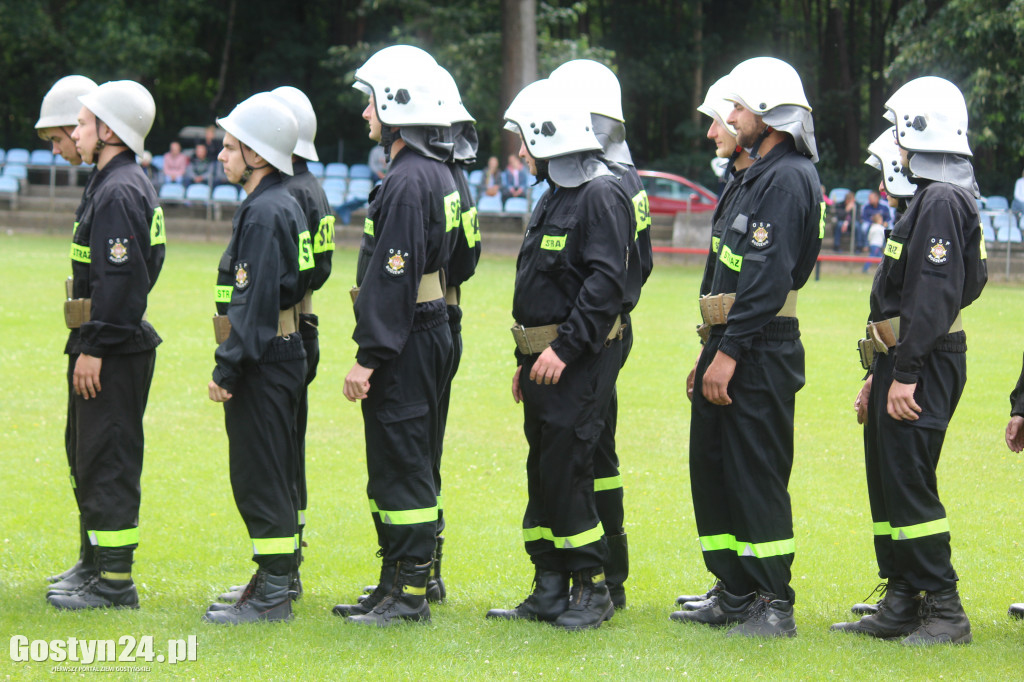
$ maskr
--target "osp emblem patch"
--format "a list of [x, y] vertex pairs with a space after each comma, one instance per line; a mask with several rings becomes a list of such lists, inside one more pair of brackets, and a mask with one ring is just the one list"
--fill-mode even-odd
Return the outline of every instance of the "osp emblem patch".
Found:
[[764, 248], [770, 245], [771, 241], [770, 228], [771, 230], [771, 224], [767, 222], [754, 222], [752, 225], [753, 229], [751, 241], [751, 245], [757, 248]]
[[121, 265], [127, 262], [129, 258], [128, 243], [128, 238], [116, 238], [112, 239], [108, 239], [108, 261], [113, 264], [117, 265]]
[[400, 276], [405, 274], [406, 260], [409, 254], [400, 250], [393, 249], [389, 249], [389, 257], [385, 264], [385, 271], [392, 276]]
[[948, 253], [951, 242], [938, 237], [932, 237], [930, 241], [931, 243], [927, 257], [928, 261], [934, 264], [939, 265], [946, 263], [948, 260]]
[[243, 290], [247, 288], [251, 282], [249, 270], [249, 264], [246, 262], [240, 262], [235, 265], [235, 287], [239, 290]]

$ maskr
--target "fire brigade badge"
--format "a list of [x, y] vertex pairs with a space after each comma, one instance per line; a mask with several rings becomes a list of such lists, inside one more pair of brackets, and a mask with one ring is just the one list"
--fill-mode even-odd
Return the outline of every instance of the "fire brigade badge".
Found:
[[108, 239], [108, 253], [107, 257], [109, 262], [116, 265], [122, 265], [128, 261], [129, 257], [128, 242], [128, 238], [115, 238], [113, 239]]
[[760, 249], [769, 246], [771, 242], [770, 233], [771, 223], [761, 221], [752, 223], [753, 231], [751, 241], [751, 245]]
[[245, 290], [250, 284], [251, 280], [249, 272], [250, 268], [248, 262], [240, 262], [235, 265], [235, 287], [239, 290]]
[[946, 263], [948, 260], [948, 252], [951, 242], [938, 237], [932, 237], [929, 243], [931, 243], [927, 257], [928, 261], [934, 264], [939, 265]]
[[392, 276], [400, 276], [405, 274], [406, 260], [409, 254], [400, 250], [393, 249], [389, 249], [389, 256], [385, 264], [385, 271]]

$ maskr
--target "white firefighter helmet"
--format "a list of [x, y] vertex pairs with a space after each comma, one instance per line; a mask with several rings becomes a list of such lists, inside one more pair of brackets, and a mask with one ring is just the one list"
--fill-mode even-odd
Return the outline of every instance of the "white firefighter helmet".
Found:
[[900, 151], [894, 140], [895, 127], [891, 127], [876, 138], [868, 147], [869, 156], [865, 163], [878, 169], [882, 172], [883, 180], [887, 193], [892, 196], [900, 198], [909, 198], [916, 192], [916, 185], [909, 180], [908, 176], [904, 173], [900, 156]]
[[374, 98], [377, 115], [382, 124], [389, 126], [451, 126], [450, 114], [443, 97], [443, 86], [438, 65], [432, 56], [421, 48], [405, 45], [395, 45], [378, 51], [356, 70], [354, 87]]
[[601, 146], [593, 131], [590, 111], [583, 103], [572, 99], [564, 88], [548, 79], [541, 79], [524, 87], [516, 96], [505, 113], [506, 129], [520, 134], [531, 156], [538, 159], [546, 159], [583, 151], [600, 150]]
[[456, 82], [448, 70], [438, 65], [438, 78], [445, 107], [451, 124], [466, 122], [475, 123], [475, 119], [464, 106], [460, 92]]
[[568, 90], [571, 96], [579, 99], [590, 112], [624, 122], [621, 100], [621, 86], [615, 74], [609, 67], [596, 61], [587, 59], [577, 59], [566, 62], [555, 69], [549, 76], [549, 80]]
[[298, 137], [298, 123], [290, 108], [278, 97], [267, 91], [252, 96], [237, 105], [228, 116], [217, 119], [217, 123], [227, 132], [261, 156], [273, 167], [289, 175], [293, 175], [292, 156]]
[[317, 120], [315, 112], [309, 99], [301, 90], [291, 86], [281, 86], [271, 91], [272, 94], [280, 98], [290, 109], [295, 118], [298, 125], [298, 139], [293, 153], [298, 156], [311, 161], [319, 161], [314, 144], [317, 126]]
[[149, 91], [141, 84], [131, 80], [108, 81], [90, 92], [78, 97], [79, 102], [112, 130], [126, 146], [138, 155], [142, 154], [145, 149], [145, 138], [148, 134], [155, 118], [155, 102]]
[[44, 97], [40, 109], [40, 116], [34, 127], [38, 130], [55, 127], [73, 127], [77, 125], [77, 117], [82, 105], [78, 98], [93, 91], [98, 87], [96, 83], [87, 77], [79, 75], [68, 75], [56, 81]]
[[727, 75], [719, 79], [709, 87], [703, 103], [697, 107], [698, 111], [712, 118], [732, 135], [736, 135], [735, 127], [725, 122], [733, 107], [732, 102], [725, 98], [730, 93], [729, 76]]
[[968, 113], [963, 95], [957, 86], [944, 78], [929, 76], [915, 79], [905, 84], [894, 93], [885, 104], [886, 109], [892, 112], [897, 131], [897, 140], [900, 146], [910, 151], [950, 153], [972, 156], [967, 137], [968, 123]]

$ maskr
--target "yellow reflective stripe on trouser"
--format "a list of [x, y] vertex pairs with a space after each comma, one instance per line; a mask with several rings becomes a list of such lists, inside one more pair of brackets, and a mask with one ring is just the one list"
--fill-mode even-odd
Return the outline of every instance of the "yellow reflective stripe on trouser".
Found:
[[719, 260], [729, 268], [737, 272], [741, 271], [743, 256], [733, 253], [729, 247], [725, 245], [722, 245]]
[[215, 303], [230, 303], [232, 296], [233, 286], [229, 285], [217, 285], [215, 288]]
[[139, 543], [139, 530], [137, 527], [116, 531], [110, 531], [88, 530], [88, 536], [92, 545], [100, 547], [121, 547]]
[[733, 550], [740, 556], [753, 557], [761, 559], [776, 556], [795, 553], [795, 538], [758, 543], [754, 543], [737, 540], [732, 534], [721, 534], [712, 536], [700, 536], [699, 541], [703, 551]]
[[595, 492], [617, 489], [623, 488], [621, 475], [615, 475], [617, 476], [602, 478], [594, 478], [594, 488]]
[[550, 528], [542, 527], [523, 528], [523, 540], [527, 542], [541, 540], [547, 540], [552, 542], [556, 548], [568, 549], [581, 547], [599, 541], [604, 535], [603, 528], [600, 524], [594, 528], [571, 536], [555, 536]]
[[446, 221], [446, 226], [445, 231], [450, 232], [459, 226], [461, 215], [461, 205], [459, 193], [456, 191], [443, 198]]
[[274, 538], [251, 538], [254, 555], [264, 555], [287, 554], [293, 553], [296, 549], [297, 535]]
[[77, 483], [75, 478], [73, 469], [69, 466], [69, 477], [71, 485], [73, 489], [77, 489]]
[[335, 250], [335, 216], [331, 215], [327, 215], [322, 218], [318, 225], [315, 238], [313, 242], [313, 253], [317, 254]]
[[393, 525], [410, 525], [437, 521], [438, 508], [437, 506], [426, 508], [406, 510], [380, 510], [374, 499], [370, 499], [369, 502], [371, 513], [375, 513], [380, 514], [382, 523]]
[[874, 535], [888, 535], [894, 540], [903, 540], [914, 539], [942, 533], [948, 533], [950, 529], [947, 517], [932, 521], [901, 527], [893, 527], [887, 522], [881, 522], [873, 523], [873, 529]]
[[298, 510], [297, 515], [297, 521], [298, 525], [305, 525], [306, 521], [306, 509], [301, 509], [303, 510]]
[[437, 495], [437, 507], [438, 511], [443, 510], [443, 498], [441, 495]]
[[166, 237], [164, 215], [162, 207], [157, 206], [154, 210], [153, 216], [151, 220], [150, 233], [150, 245], [153, 246], [162, 244], [166, 244]]
[[305, 230], [299, 234], [298, 245], [298, 259], [299, 271], [304, 271], [314, 267], [313, 250], [312, 240], [309, 231]]
[[85, 245], [81, 245], [73, 242], [71, 245], [70, 254], [71, 260], [87, 264], [91, 263], [91, 248]]

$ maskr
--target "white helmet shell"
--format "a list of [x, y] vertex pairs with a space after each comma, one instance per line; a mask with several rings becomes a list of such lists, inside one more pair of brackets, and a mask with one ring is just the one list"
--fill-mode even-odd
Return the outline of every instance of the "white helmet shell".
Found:
[[964, 98], [958, 87], [944, 78], [929, 76], [915, 79], [905, 84], [894, 93], [885, 104], [885, 108], [893, 112], [897, 131], [897, 140], [900, 146], [910, 151], [951, 153], [972, 156], [967, 137], [968, 123], [968, 114]]
[[145, 138], [151, 129], [155, 116], [155, 103], [153, 97], [145, 87], [133, 80], [108, 81], [91, 92], [78, 97], [79, 102], [110, 128], [135, 154], [140, 155], [145, 151], [144, 146]]
[[911, 182], [903, 170], [899, 147], [895, 143], [893, 137], [896, 127], [891, 127], [884, 132], [869, 145], [867, 149], [870, 155], [864, 163], [879, 169], [882, 173], [885, 187], [888, 194], [900, 198], [909, 198], [916, 192], [916, 185]]
[[476, 123], [475, 119], [464, 106], [457, 84], [449, 71], [438, 65], [438, 81], [446, 110], [450, 119], [451, 124], [465, 122]]
[[444, 102], [442, 80], [439, 73], [439, 67], [433, 57], [422, 49], [406, 45], [396, 45], [378, 51], [356, 70], [354, 87], [373, 96], [378, 117], [382, 124], [390, 126], [450, 126], [451, 122], [449, 109]]
[[708, 90], [703, 103], [697, 107], [698, 111], [714, 119], [718, 124], [726, 129], [729, 133], [735, 137], [737, 133], [735, 127], [725, 122], [733, 107], [732, 102], [727, 99], [727, 95], [730, 94], [729, 76], [727, 75], [716, 81]]
[[282, 86], [271, 91], [272, 94], [280, 98], [290, 109], [298, 124], [298, 139], [293, 153], [298, 156], [311, 161], [319, 161], [314, 144], [317, 126], [317, 120], [315, 112], [309, 99], [301, 90], [291, 86]]
[[218, 118], [217, 122], [224, 130], [249, 147], [267, 161], [273, 167], [289, 175], [294, 174], [291, 158], [298, 139], [298, 124], [290, 108], [278, 97], [269, 92], [262, 92], [254, 95], [237, 105], [227, 117]]
[[549, 80], [566, 89], [570, 97], [577, 98], [589, 112], [624, 122], [621, 100], [621, 86], [615, 74], [609, 67], [596, 61], [587, 59], [577, 59], [565, 63], [556, 68], [549, 76]]
[[555, 83], [547, 79], [541, 79], [523, 88], [511, 103], [505, 114], [506, 128], [521, 135], [531, 156], [538, 159], [547, 159], [583, 151], [600, 150], [601, 146], [592, 129], [591, 113], [583, 103], [573, 99], [560, 83]]
[[806, 98], [800, 77], [796, 70], [787, 62], [771, 57], [756, 57], [742, 62], [735, 67], [729, 75], [728, 88], [725, 99], [740, 104], [757, 115], [762, 115], [780, 105], [794, 105], [812, 111], [811, 107]]
[[93, 91], [98, 87], [96, 83], [87, 77], [79, 75], [70, 75], [57, 80], [44, 97], [41, 106], [39, 119], [35, 125], [35, 129], [72, 126], [77, 126], [77, 117], [82, 105], [78, 98]]

